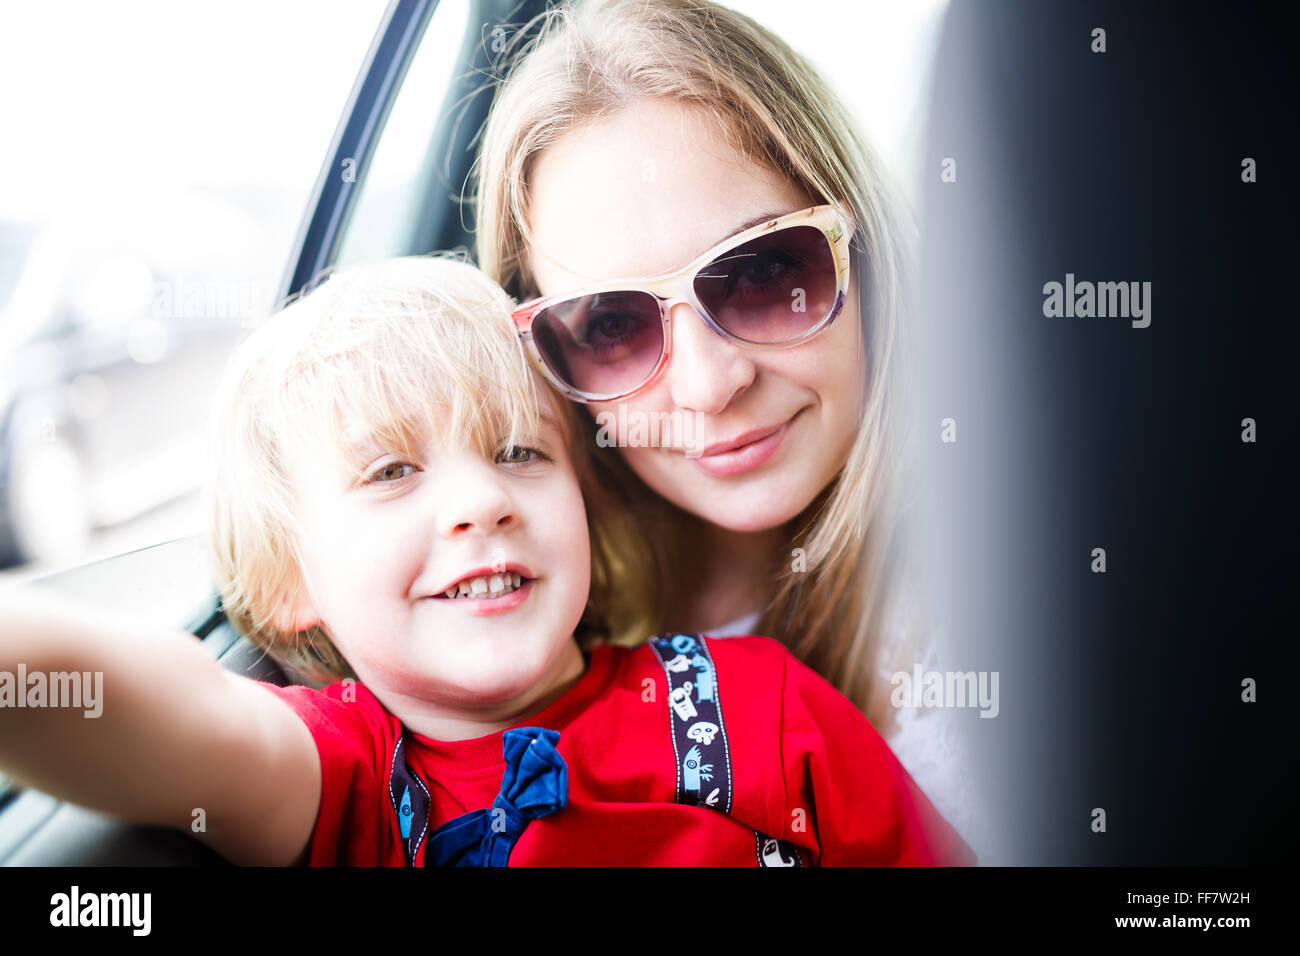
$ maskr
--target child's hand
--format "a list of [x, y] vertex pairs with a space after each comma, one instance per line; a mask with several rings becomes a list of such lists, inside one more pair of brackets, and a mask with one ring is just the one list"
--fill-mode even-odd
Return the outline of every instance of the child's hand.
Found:
[[318, 808], [321, 786], [319, 759], [310, 732], [288, 705], [250, 680], [221, 669], [192, 635], [181, 632], [141, 630], [107, 613], [71, 604], [66, 597], [25, 589], [0, 593], [0, 769], [16, 780], [66, 800], [146, 824], [167, 826], [186, 831], [237, 864], [282, 865], [304, 862]]

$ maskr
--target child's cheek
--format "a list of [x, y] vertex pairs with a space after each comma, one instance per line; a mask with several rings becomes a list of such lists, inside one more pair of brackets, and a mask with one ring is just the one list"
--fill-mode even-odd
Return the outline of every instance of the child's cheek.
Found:
[[573, 600], [585, 605], [590, 583], [590, 543], [585, 504], [575, 479], [570, 479], [561, 483], [557, 490], [555, 506], [551, 509], [547, 539], [552, 542], [553, 560], [563, 568], [573, 590]]
[[436, 557], [439, 542], [433, 517], [413, 507], [392, 507], [370, 513], [355, 523], [346, 540], [341, 542], [342, 547], [355, 549], [359, 560], [379, 574], [387, 574], [411, 567], [419, 568]]

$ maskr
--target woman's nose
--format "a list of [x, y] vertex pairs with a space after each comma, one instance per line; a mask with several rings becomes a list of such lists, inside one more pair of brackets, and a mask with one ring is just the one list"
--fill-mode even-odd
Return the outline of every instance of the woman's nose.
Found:
[[443, 480], [436, 483], [435, 490], [439, 534], [449, 539], [471, 536], [486, 536], [512, 528], [520, 522], [520, 516], [513, 498], [504, 487], [492, 468], [458, 468], [455, 474], [444, 475]]
[[710, 328], [701, 315], [688, 303], [678, 303], [672, 310], [672, 355], [666, 374], [672, 399], [678, 407], [704, 414], [716, 414], [722, 412], [736, 396], [752, 383], [756, 374], [756, 366], [743, 350], [724, 339]]

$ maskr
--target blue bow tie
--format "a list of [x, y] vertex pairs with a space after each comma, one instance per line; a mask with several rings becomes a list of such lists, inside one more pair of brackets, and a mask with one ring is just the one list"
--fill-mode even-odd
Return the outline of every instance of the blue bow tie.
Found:
[[500, 792], [490, 809], [473, 811], [445, 823], [430, 836], [425, 855], [425, 866], [505, 866], [515, 843], [531, 820], [546, 816], [566, 806], [568, 791], [567, 766], [555, 746], [561, 735], [550, 729], [528, 727], [506, 730], [503, 734], [503, 746], [506, 765]]

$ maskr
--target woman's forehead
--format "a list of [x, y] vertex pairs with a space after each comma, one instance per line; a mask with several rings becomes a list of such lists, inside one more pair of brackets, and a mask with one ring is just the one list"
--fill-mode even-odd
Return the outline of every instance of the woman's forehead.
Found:
[[642, 100], [611, 116], [593, 120], [562, 135], [542, 152], [533, 167], [530, 188], [530, 226], [534, 240], [529, 259], [535, 280], [543, 295], [613, 278], [645, 276], [674, 271], [756, 220], [796, 210], [811, 203], [805, 192], [776, 171], [752, 161], [728, 144], [703, 111], [665, 100]]

